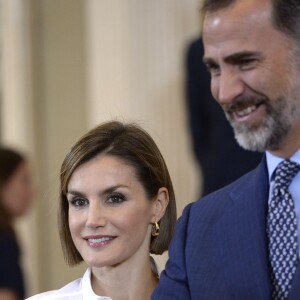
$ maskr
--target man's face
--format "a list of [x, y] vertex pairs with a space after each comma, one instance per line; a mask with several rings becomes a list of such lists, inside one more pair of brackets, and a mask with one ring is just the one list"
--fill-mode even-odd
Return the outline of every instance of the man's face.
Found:
[[271, 5], [268, 0], [238, 0], [229, 7], [213, 13], [207, 13], [204, 20], [203, 31], [203, 37], [205, 48], [204, 60], [211, 73], [211, 88], [213, 96], [220, 104], [234, 129], [236, 138], [241, 146], [247, 149], [260, 151], [269, 150], [278, 150], [289, 136], [295, 126], [299, 127], [300, 107], [297, 102], [300, 92], [297, 82], [300, 75], [299, 67], [295, 59], [292, 66], [291, 42], [279, 31], [275, 29], [271, 21]]

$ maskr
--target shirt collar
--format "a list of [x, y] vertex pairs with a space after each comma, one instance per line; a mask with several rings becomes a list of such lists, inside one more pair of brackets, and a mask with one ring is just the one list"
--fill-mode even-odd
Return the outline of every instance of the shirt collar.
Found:
[[[284, 158], [276, 156], [267, 151], [266, 150], [267, 168], [268, 166], [269, 181], [271, 181], [273, 174], [278, 164], [284, 160]], [[300, 149], [298, 149], [289, 159], [292, 161], [297, 162], [299, 165], [300, 163]]]
[[88, 268], [84, 275], [82, 279], [82, 290], [83, 300], [111, 300], [111, 298], [107, 297], [99, 296], [95, 294], [92, 288], [91, 283], [91, 268]]

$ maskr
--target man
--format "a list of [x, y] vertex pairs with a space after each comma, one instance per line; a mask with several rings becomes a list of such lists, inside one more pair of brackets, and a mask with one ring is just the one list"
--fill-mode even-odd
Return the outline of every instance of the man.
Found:
[[259, 167], [232, 184], [187, 207], [177, 225], [175, 237], [170, 249], [166, 270], [162, 273], [159, 285], [152, 298], [153, 300], [178, 299], [233, 300], [300, 299], [299, 233], [300, 201], [300, 174], [295, 172], [299, 170], [300, 158], [300, 85], [298, 81], [300, 77], [300, 2], [296, 0], [204, 0], [204, 14], [203, 35], [205, 50], [204, 60], [211, 73], [211, 89], [213, 95], [222, 107], [234, 129], [236, 138], [245, 149], [267, 151]]

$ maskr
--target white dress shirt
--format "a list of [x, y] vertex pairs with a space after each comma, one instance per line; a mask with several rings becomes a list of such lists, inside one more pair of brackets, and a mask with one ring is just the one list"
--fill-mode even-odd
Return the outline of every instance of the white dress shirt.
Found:
[[110, 298], [96, 295], [93, 290], [91, 284], [91, 270], [92, 269], [88, 268], [83, 277], [74, 281], [70, 283], [58, 290], [49, 291], [44, 293], [38, 294], [27, 299], [28, 300], [37, 300], [42, 299], [49, 300], [53, 299], [58, 300], [113, 300]]
[[[291, 194], [294, 202], [296, 214], [297, 222], [298, 241], [299, 249], [299, 258], [300, 256], [300, 173], [299, 171], [293, 179], [289, 187], [290, 194]], [[269, 152], [266, 152], [267, 163], [268, 169], [269, 178], [270, 182], [269, 201], [271, 197], [274, 186], [274, 172], [279, 163], [284, 160], [283, 158], [275, 156]], [[294, 155], [290, 157], [290, 160], [300, 164], [300, 148]]]

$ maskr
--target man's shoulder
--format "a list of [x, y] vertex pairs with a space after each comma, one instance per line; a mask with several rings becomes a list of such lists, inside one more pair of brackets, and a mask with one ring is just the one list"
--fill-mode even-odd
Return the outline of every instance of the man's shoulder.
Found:
[[81, 278], [79, 278], [66, 285], [60, 289], [44, 292], [31, 297], [26, 300], [28, 300], [51, 299], [61, 300], [64, 299], [78, 299], [76, 298], [81, 299], [82, 292], [81, 285]]
[[253, 179], [254, 181], [257, 176], [257, 169], [255, 169], [251, 171], [242, 176], [241, 177], [230, 184], [205, 196], [194, 203], [195, 208], [199, 206], [207, 205], [213, 203], [213, 202], [226, 201], [230, 198], [232, 193], [238, 193], [238, 194], [242, 193], [253, 184]]
[[237, 198], [239, 202], [240, 201], [244, 201], [244, 198], [251, 197], [246, 191], [253, 190], [251, 186], [252, 186], [255, 179], [257, 175], [257, 168], [241, 177], [232, 183], [202, 198], [192, 204], [187, 208], [189, 215], [190, 222], [194, 220], [195, 224], [201, 219], [202, 224], [204, 219], [207, 222], [215, 222], [221, 218], [224, 213], [233, 206], [234, 202]]

